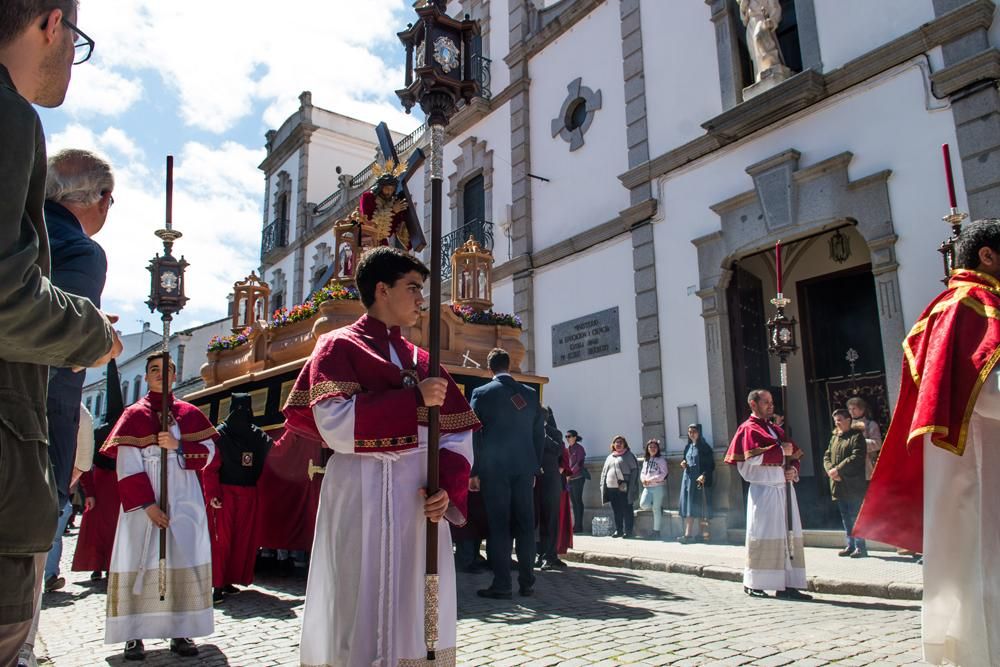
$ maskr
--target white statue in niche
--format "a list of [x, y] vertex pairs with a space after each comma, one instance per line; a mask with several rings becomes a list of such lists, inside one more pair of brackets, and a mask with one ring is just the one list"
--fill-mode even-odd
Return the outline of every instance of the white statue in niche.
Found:
[[756, 82], [760, 82], [767, 71], [773, 69], [784, 70], [784, 64], [776, 32], [782, 16], [780, 0], [739, 0], [741, 21], [745, 24], [748, 49], [753, 63]]
[[478, 274], [478, 298], [482, 300], [489, 300], [489, 296], [487, 291], [486, 276], [486, 272], [481, 270], [480, 270]]
[[463, 299], [467, 299], [471, 297], [471, 277], [468, 270], [464, 270], [461, 275], [460, 288], [460, 297]]

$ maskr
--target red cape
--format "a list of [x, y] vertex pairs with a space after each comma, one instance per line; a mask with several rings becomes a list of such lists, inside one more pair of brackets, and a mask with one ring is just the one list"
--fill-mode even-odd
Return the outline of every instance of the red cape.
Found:
[[[154, 444], [161, 425], [159, 414], [162, 404], [162, 394], [155, 392], [149, 392], [137, 402], [127, 407], [113, 428], [100, 450], [102, 454], [112, 457], [116, 456], [118, 446], [129, 446], [143, 448]], [[193, 405], [175, 398], [170, 395], [170, 412], [180, 429], [182, 443], [196, 443], [210, 438], [214, 440], [218, 437], [217, 431], [202, 411]]]
[[[731, 442], [725, 458], [725, 463], [736, 464], [763, 453], [763, 466], [783, 466], [784, 458], [780, 444], [787, 441], [786, 435], [780, 426], [768, 423], [764, 420], [752, 415], [740, 425]], [[798, 470], [803, 453], [793, 442], [792, 466]], [[771, 434], [770, 429], [777, 435], [777, 439]]]
[[957, 270], [952, 273], [947, 289], [927, 307], [903, 343], [904, 357], [899, 398], [866, 496], [854, 529], [854, 534], [919, 552], [923, 550], [923, 452], [920, 446], [924, 435], [929, 433], [933, 444], [961, 456], [964, 452], [969, 421], [981, 387], [1000, 359], [1000, 282], [990, 276], [969, 270]]

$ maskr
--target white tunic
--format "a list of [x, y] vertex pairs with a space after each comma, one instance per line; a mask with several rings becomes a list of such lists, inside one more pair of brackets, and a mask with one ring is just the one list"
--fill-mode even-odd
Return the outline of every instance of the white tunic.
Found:
[[970, 420], [965, 450], [961, 457], [933, 445], [928, 434], [924, 441], [924, 531], [923, 538], [924, 568], [923, 572], [924, 588], [922, 616], [924, 660], [936, 664], [952, 663], [969, 667], [998, 664], [1000, 657], [1000, 504], [1000, 377], [995, 371], [982, 388]]
[[740, 475], [750, 484], [747, 502], [746, 536], [747, 562], [744, 573], [744, 586], [754, 589], [782, 591], [788, 588], [807, 589], [802, 529], [794, 486], [792, 484], [792, 514], [793, 536], [790, 556], [786, 520], [786, 483], [782, 466], [762, 465], [764, 455], [760, 454], [736, 464]]
[[[108, 578], [107, 615], [105, 642], [109, 644], [149, 638], [190, 638], [210, 635], [213, 631], [211, 552], [204, 500], [196, 472], [184, 469], [176, 451], [169, 451], [168, 496], [170, 525], [167, 531], [167, 593], [163, 602], [159, 600], [159, 531], [142, 508], [126, 512], [120, 511]], [[155, 445], [142, 448], [119, 446], [117, 453], [117, 472], [119, 480], [142, 471], [148, 476], [157, 501], [160, 495], [161, 448]], [[209, 463], [215, 454], [214, 442], [207, 440], [201, 443], [209, 450]], [[181, 434], [174, 424], [170, 432], [179, 440]]]
[[[304, 667], [327, 666], [350, 667], [422, 664], [426, 653], [423, 634], [426, 521], [419, 492], [426, 484], [427, 429], [418, 427], [419, 448], [399, 454], [354, 454], [354, 401], [335, 398], [319, 402], [313, 409], [317, 428], [334, 454], [329, 460], [322, 485], [306, 593], [299, 660]], [[457, 605], [451, 539], [447, 523], [441, 522], [438, 529], [439, 608], [437, 654], [438, 664], [455, 664]], [[441, 435], [440, 448], [456, 451], [472, 462], [472, 431]], [[445, 518], [460, 520], [452, 507]], [[399, 367], [399, 360], [392, 349], [391, 360]]]

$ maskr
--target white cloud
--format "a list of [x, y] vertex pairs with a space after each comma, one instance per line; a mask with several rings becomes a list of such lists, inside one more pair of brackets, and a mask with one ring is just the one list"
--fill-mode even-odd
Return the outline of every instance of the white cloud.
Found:
[[115, 72], [124, 74], [154, 69], [180, 97], [179, 116], [189, 125], [220, 134], [253, 111], [254, 102], [264, 103], [266, 122], [275, 127], [298, 106], [297, 97], [302, 90], [312, 90], [315, 104], [369, 121], [386, 120], [396, 129], [408, 131], [419, 123], [396, 109], [394, 89], [402, 85], [402, 71], [389, 65], [374, 53], [379, 49], [403, 52], [395, 33], [413, 18], [411, 3], [401, 0], [380, 0], [317, 2], [310, 0], [287, 0], [279, 5], [261, 0], [247, 0], [239, 4], [237, 12], [231, 3], [184, 0], [92, 0], [81, 7], [81, 26], [96, 39], [95, 62]]
[[[222, 317], [226, 311], [226, 299], [235, 280], [244, 276], [259, 264], [262, 183], [256, 167], [265, 152], [227, 141], [216, 147], [189, 141], [175, 161], [173, 225], [185, 235], [175, 245], [175, 256], [183, 255], [191, 265], [187, 272], [189, 303], [176, 319], [175, 330]], [[109, 128], [100, 134], [75, 123], [48, 139], [51, 152], [66, 147], [87, 148], [110, 156], [116, 178], [115, 205], [103, 230], [95, 238], [108, 252], [108, 275], [102, 303], [105, 310], [122, 316], [121, 329], [128, 331], [139, 329], [137, 320], [153, 318], [143, 304], [148, 297], [150, 280], [146, 265], [156, 252], [162, 252], [162, 244], [152, 233], [165, 225], [165, 163], [149, 166], [132, 138], [118, 128]]]
[[103, 66], [89, 65], [74, 68], [72, 83], [67, 94], [66, 100], [62, 106], [63, 110], [76, 117], [95, 115], [117, 116], [125, 112], [142, 97], [143, 89], [141, 81], [137, 78], [128, 78]]

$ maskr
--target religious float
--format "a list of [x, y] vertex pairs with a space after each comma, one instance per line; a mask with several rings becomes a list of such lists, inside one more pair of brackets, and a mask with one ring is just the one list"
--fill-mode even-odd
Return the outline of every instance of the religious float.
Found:
[[[277, 309], [268, 319], [270, 287], [254, 273], [233, 285], [232, 335], [211, 340], [207, 361], [200, 371], [207, 387], [185, 397], [217, 424], [228, 415], [232, 393], [250, 394], [257, 424], [277, 441], [285, 433], [282, 408], [296, 378], [320, 336], [353, 322], [365, 312], [353, 279], [357, 260], [368, 247], [389, 244], [410, 248], [422, 245], [407, 213], [412, 208], [398, 162], [391, 158], [374, 168], [374, 185], [362, 194], [357, 209], [333, 225], [335, 255], [330, 280], [300, 305]], [[440, 306], [441, 363], [467, 395], [492, 377], [485, 364], [488, 351], [500, 346], [510, 352], [513, 377], [541, 392], [548, 379], [520, 373], [526, 350], [521, 340], [521, 322], [516, 316], [492, 312], [492, 236], [480, 229], [442, 260], [442, 273], [450, 277], [451, 301]], [[318, 442], [306, 441], [290, 434], [270, 453], [260, 483], [260, 547], [290, 549], [310, 549], [324, 465], [331, 453]], [[431, 312], [425, 311], [415, 325], [402, 333], [416, 345], [428, 345]]]

